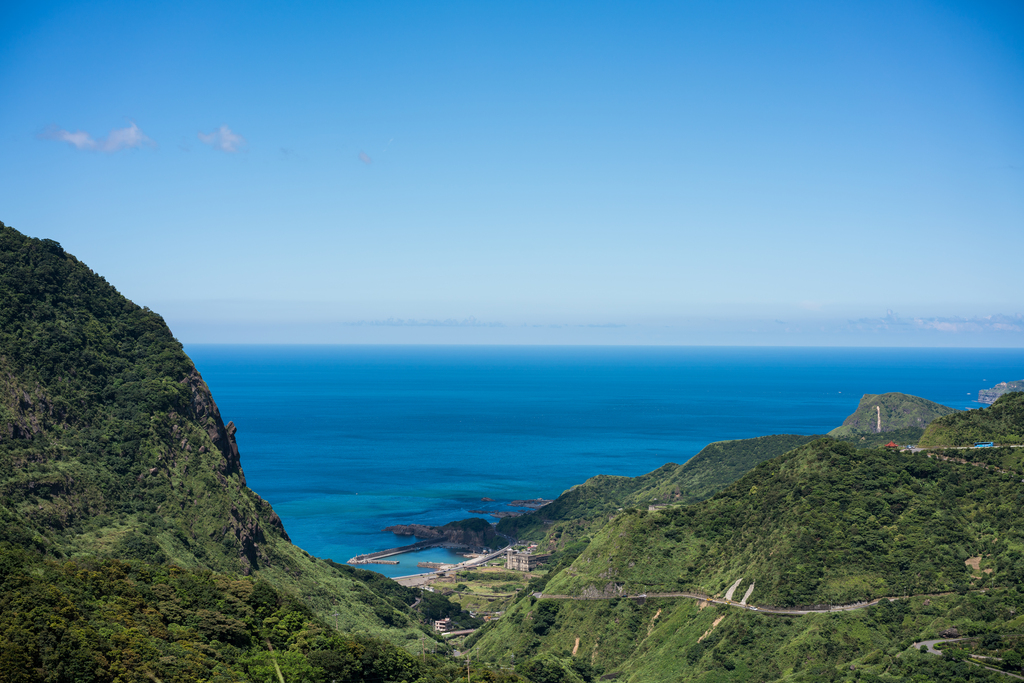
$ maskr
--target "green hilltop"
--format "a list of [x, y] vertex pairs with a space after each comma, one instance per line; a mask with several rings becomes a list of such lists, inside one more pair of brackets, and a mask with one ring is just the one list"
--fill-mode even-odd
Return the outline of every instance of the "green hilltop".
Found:
[[977, 442], [992, 441], [998, 444], [1013, 445], [1024, 445], [1024, 392], [1011, 392], [1001, 395], [990, 407], [947, 415], [932, 423], [920, 440], [921, 446], [943, 446], [958, 447], [969, 446]]
[[956, 412], [955, 409], [915, 396], [894, 392], [882, 394], [867, 394], [863, 396], [856, 410], [838, 427], [829, 432], [829, 436], [866, 445], [879, 445], [891, 439], [906, 442], [916, 441], [924, 432], [925, 428], [935, 419]]

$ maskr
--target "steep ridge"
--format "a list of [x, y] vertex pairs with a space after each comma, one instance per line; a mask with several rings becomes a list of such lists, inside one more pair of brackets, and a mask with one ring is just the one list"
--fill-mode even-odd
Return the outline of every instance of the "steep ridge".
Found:
[[571, 522], [576, 530], [586, 526], [580, 521], [605, 517], [620, 508], [635, 505], [685, 504], [704, 500], [743, 475], [756, 465], [819, 437], [798, 435], [773, 435], [747, 439], [711, 443], [682, 465], [669, 463], [649, 473], [636, 477], [598, 475], [568, 490], [547, 506], [521, 516], [502, 519], [497, 526], [498, 531], [520, 539], [540, 540], [554, 528], [558, 532], [558, 522]]
[[299, 595], [318, 614], [348, 628], [405, 638], [398, 629], [415, 629], [415, 624], [388, 600], [388, 588], [368, 580], [373, 574], [337, 567], [312, 557], [292, 544], [273, 508], [246, 486], [234, 424], [225, 423], [209, 389], [160, 316], [125, 299], [114, 288], [51, 240], [30, 239], [0, 222], [0, 540], [63, 561], [93, 557], [175, 564], [182, 568], [248, 575], [268, 581], [287, 594]]

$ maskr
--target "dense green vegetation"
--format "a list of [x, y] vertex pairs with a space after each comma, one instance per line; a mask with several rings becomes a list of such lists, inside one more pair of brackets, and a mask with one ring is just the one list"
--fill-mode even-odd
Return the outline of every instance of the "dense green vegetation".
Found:
[[992, 468], [965, 466], [913, 453], [879, 449], [858, 449], [825, 437], [761, 465], [705, 503], [657, 511], [635, 510], [622, 513], [601, 530], [569, 571], [552, 580], [546, 591], [578, 595], [588, 588], [602, 590], [611, 582], [629, 593], [693, 588], [716, 594], [742, 576], [757, 581], [754, 602], [772, 605], [843, 603], [885, 596], [956, 590], [972, 583], [965, 559], [981, 554], [992, 571], [983, 581], [1005, 584], [1024, 580], [1024, 532], [1019, 523], [1024, 491], [1019, 479]]
[[506, 545], [505, 539], [497, 535], [495, 528], [486, 519], [475, 517], [450, 522], [435, 529], [445, 535], [453, 532], [467, 541], [471, 545], [479, 545], [485, 547], [498, 549]]
[[[577, 546], [578, 554], [531, 588], [547, 595], [590, 596], [587, 601], [519, 598], [503, 620], [484, 628], [474, 639], [473, 653], [492, 661], [543, 655], [569, 661], [573, 647], [585, 653], [599, 670], [621, 672], [627, 680], [816, 680], [854, 675], [842, 666], [865, 667], [860, 675], [935, 680], [984, 679], [988, 674], [976, 668], [906, 651], [911, 640], [933, 637], [952, 624], [969, 634], [1019, 631], [1024, 598], [1017, 589], [1024, 584], [1024, 531], [1018, 514], [1024, 503], [1024, 448], [937, 451], [932, 454], [858, 448], [823, 437], [762, 464], [710, 499], [690, 506], [623, 510]], [[720, 595], [739, 578], [738, 600], [754, 582], [750, 602], [762, 605], [840, 604], [881, 597], [946, 593], [947, 597], [894, 602], [895, 616], [882, 622], [876, 618], [889, 603], [865, 611], [786, 618], [710, 606], [700, 611], [693, 600], [659, 598], [625, 599], [621, 596], [686, 590]], [[714, 615], [727, 618], [713, 630]], [[757, 653], [782, 652], [771, 659]], [[775, 628], [791, 621], [793, 628]]]
[[835, 438], [854, 438], [861, 439], [883, 433], [910, 431], [901, 435], [909, 441], [915, 440], [926, 427], [937, 418], [954, 413], [955, 409], [915, 396], [895, 392], [877, 395], [866, 394], [862, 398], [856, 410], [840, 426], [828, 433]]
[[711, 443], [683, 465], [670, 463], [650, 473], [637, 477], [598, 475], [560, 495], [554, 502], [528, 514], [500, 520], [497, 531], [522, 539], [541, 540], [556, 522], [572, 522], [571, 526], [577, 528], [593, 526], [580, 521], [599, 520], [623, 507], [634, 505], [688, 504], [705, 499], [745, 474], [757, 464], [814, 440], [818, 436], [773, 435], [748, 439]]
[[917, 444], [925, 432], [924, 428], [910, 427], [876, 434], [842, 434], [833, 436], [836, 440], [848, 442], [858, 448], [875, 448], [885, 446], [890, 443], [894, 443], [900, 446], [904, 446]]
[[1004, 394], [989, 407], [948, 415], [933, 422], [919, 441], [921, 446], [969, 446], [980, 441], [993, 441], [1000, 444], [1013, 445], [1024, 444], [1024, 392], [1013, 392]]
[[348, 631], [374, 634], [400, 644], [418, 631], [419, 616], [409, 614], [406, 606], [416, 600], [395, 583], [372, 573], [313, 558], [290, 542], [276, 513], [246, 485], [233, 426], [224, 422], [207, 386], [159, 316], [128, 301], [99, 276], [51, 241], [31, 239], [0, 223], [0, 540], [62, 562], [110, 558], [176, 566], [185, 570], [251, 575], [303, 601], [314, 613]]
[[[366, 634], [337, 632], [328, 621], [318, 619], [304, 602], [260, 579], [132, 561], [83, 559], [61, 563], [42, 559], [38, 554], [3, 544], [0, 548], [0, 628], [4, 638], [0, 657], [0, 681], [22, 682], [41, 681], [276, 681], [275, 664], [288, 683], [307, 681], [311, 683], [401, 681], [448, 682], [461, 676], [466, 667], [447, 656], [447, 646], [427, 628], [408, 634], [417, 654]], [[473, 680], [514, 681], [514, 677], [478, 669]], [[440, 655], [425, 653], [439, 649]]]
[[[502, 620], [487, 626], [471, 651], [475, 657], [497, 662], [543, 661], [553, 670], [556, 661], [564, 669], [576, 667], [626, 683], [667, 683], [671, 681], [811, 681], [834, 680], [889, 681], [1002, 681], [1007, 680], [968, 664], [924, 654], [913, 648], [913, 642], [935, 637], [952, 626], [971, 636], [1021, 631], [1024, 596], [1020, 591], [999, 589], [983, 593], [888, 601], [860, 611], [790, 617], [764, 615], [722, 606], [704, 606], [691, 599], [616, 599], [604, 601], [520, 600]], [[568, 677], [561, 680], [588, 680]]]
[[232, 427], [225, 426], [204, 382], [158, 315], [135, 305], [51, 240], [31, 240], [0, 223], [0, 419], [0, 488], [3, 506], [0, 534], [12, 542], [34, 545], [58, 557], [99, 549], [149, 560], [172, 560], [222, 570], [247, 572], [259, 569], [269, 558], [263, 540], [288, 538], [272, 508], [246, 487]]

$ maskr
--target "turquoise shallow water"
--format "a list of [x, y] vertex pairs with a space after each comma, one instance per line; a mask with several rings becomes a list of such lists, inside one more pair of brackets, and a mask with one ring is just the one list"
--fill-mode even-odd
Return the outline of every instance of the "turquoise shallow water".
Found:
[[[639, 475], [669, 462], [683, 463], [709, 442], [777, 433], [825, 433], [854, 410], [862, 394], [904, 391], [961, 409], [974, 406], [978, 389], [1024, 376], [1024, 350], [635, 347], [417, 347], [189, 345], [185, 348], [210, 386], [226, 421], [234, 420], [248, 484], [275, 506], [293, 540], [312, 554], [342, 562], [357, 554], [408, 543], [415, 539], [380, 532], [384, 526], [402, 523], [440, 524], [470, 516], [469, 509], [497, 509], [516, 498], [552, 497], [595, 474]], [[418, 561], [456, 561], [461, 558], [442, 550], [428, 550], [395, 566], [367, 565], [391, 577], [415, 572]]]

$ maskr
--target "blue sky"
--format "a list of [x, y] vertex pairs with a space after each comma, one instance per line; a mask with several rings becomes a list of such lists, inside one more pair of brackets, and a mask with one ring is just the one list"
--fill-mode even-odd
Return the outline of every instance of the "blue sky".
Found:
[[1017, 273], [1024, 248], [1024, 5], [1015, 2], [722, 2], [707, 3], [189, 3], [3, 3], [0, 14], [0, 220], [29, 235], [56, 239], [137, 302], [160, 312], [184, 342], [787, 344], [1007, 346], [1024, 345], [1024, 280]]

